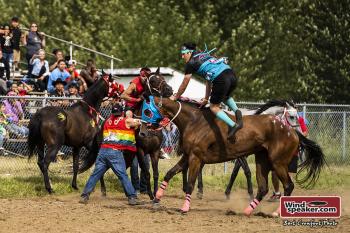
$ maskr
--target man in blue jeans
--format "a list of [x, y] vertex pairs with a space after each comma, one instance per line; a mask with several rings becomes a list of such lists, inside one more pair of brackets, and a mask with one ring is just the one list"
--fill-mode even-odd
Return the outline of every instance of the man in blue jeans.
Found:
[[135, 132], [134, 128], [140, 125], [140, 120], [131, 118], [126, 118], [122, 116], [123, 112], [123, 109], [121, 105], [117, 104], [112, 108], [112, 114], [104, 123], [102, 131], [103, 135], [103, 139], [96, 161], [94, 170], [86, 184], [81, 197], [80, 203], [87, 204], [90, 194], [93, 190], [96, 184], [109, 168], [111, 168], [122, 184], [125, 194], [128, 198], [129, 205], [137, 205], [141, 204], [137, 199], [136, 192], [129, 179], [126, 172], [126, 167], [123, 152], [128, 151], [136, 152]]

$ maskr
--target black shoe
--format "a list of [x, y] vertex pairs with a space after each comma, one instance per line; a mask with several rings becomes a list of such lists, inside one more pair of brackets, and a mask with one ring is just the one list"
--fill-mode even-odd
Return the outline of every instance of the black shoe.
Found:
[[79, 199], [79, 203], [83, 204], [87, 204], [89, 199], [89, 196], [87, 195], [82, 195], [80, 201]]
[[238, 130], [242, 128], [243, 127], [242, 114], [240, 110], [236, 110], [235, 114], [236, 118], [236, 122], [235, 126], [229, 128], [228, 135], [228, 139], [232, 138]]
[[135, 197], [131, 197], [129, 198], [128, 199], [128, 204], [133, 206], [138, 205], [142, 205], [145, 203], [139, 200]]

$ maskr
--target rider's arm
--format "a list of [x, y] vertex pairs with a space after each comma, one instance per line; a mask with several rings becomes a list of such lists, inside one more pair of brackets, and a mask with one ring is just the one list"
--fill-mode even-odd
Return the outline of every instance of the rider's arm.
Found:
[[184, 78], [177, 92], [174, 96], [177, 100], [183, 93], [184, 93], [186, 89], [191, 78], [192, 74], [186, 74], [184, 77]]
[[138, 102], [138, 99], [131, 97], [132, 92], [136, 89], [136, 84], [134, 83], [130, 83], [129, 87], [121, 94], [121, 98], [129, 102]]
[[141, 121], [138, 119], [129, 118], [125, 120], [127, 127], [132, 128], [136, 127], [140, 125], [141, 125]]

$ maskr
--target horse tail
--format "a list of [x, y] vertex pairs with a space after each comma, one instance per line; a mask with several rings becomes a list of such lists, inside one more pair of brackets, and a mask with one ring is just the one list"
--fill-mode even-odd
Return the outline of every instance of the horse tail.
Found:
[[[296, 180], [299, 185], [304, 188], [308, 188], [314, 186], [319, 177], [321, 171], [324, 166], [325, 164], [326, 166], [325, 156], [323, 152], [321, 147], [315, 142], [307, 138], [301, 133], [299, 131], [295, 131], [298, 135], [300, 142], [301, 146], [305, 148], [305, 154], [306, 156], [305, 161], [302, 162], [299, 167], [300, 167], [299, 171], [297, 172], [297, 176]], [[298, 177], [305, 169], [307, 173], [306, 176], [300, 179]]]
[[28, 127], [29, 129], [29, 133], [27, 142], [29, 150], [29, 158], [31, 158], [38, 143], [42, 140], [41, 136], [41, 132], [40, 128], [41, 124], [41, 117], [40, 112], [37, 112], [30, 120]]
[[98, 135], [96, 135], [93, 141], [93, 143], [87, 155], [82, 157], [81, 159], [82, 161], [81, 165], [79, 167], [79, 171], [78, 169], [79, 174], [84, 172], [91, 168], [93, 164], [94, 164], [98, 154], [99, 150], [100, 144], [98, 140]]

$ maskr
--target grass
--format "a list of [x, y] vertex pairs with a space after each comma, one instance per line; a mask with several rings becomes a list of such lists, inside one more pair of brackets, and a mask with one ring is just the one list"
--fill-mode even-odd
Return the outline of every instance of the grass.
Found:
[[[34, 160], [29, 161], [25, 159], [15, 158], [2, 158], [0, 160], [0, 198], [10, 198], [33, 197], [44, 196], [48, 195], [45, 189], [42, 177]], [[72, 177], [71, 172], [71, 161], [62, 161], [64, 162], [54, 163], [50, 167], [50, 173], [51, 183], [56, 195], [60, 195], [72, 193], [80, 193], [82, 190], [91, 172], [89, 171], [78, 176], [78, 184], [80, 191], [73, 190], [70, 185]], [[350, 166], [346, 166], [340, 167], [332, 166], [323, 170], [319, 179], [313, 189], [322, 189], [326, 190], [339, 189], [346, 189], [350, 188]], [[224, 174], [223, 164], [205, 165], [203, 176], [204, 182], [204, 190], [212, 190], [223, 192], [229, 180], [233, 165], [232, 163], [227, 163], [227, 173]], [[105, 177], [108, 192], [122, 192], [122, 189], [114, 174], [110, 170]], [[160, 178], [163, 178], [167, 170], [177, 162], [178, 158], [167, 160], [160, 161]], [[172, 179], [169, 187], [169, 191], [177, 191], [181, 189], [182, 185], [182, 179], [181, 175], [177, 175]], [[233, 189], [241, 188], [246, 190], [246, 180], [242, 169], [238, 175]], [[250, 163], [253, 185], [256, 191], [255, 165]], [[99, 189], [99, 183], [96, 188]]]

